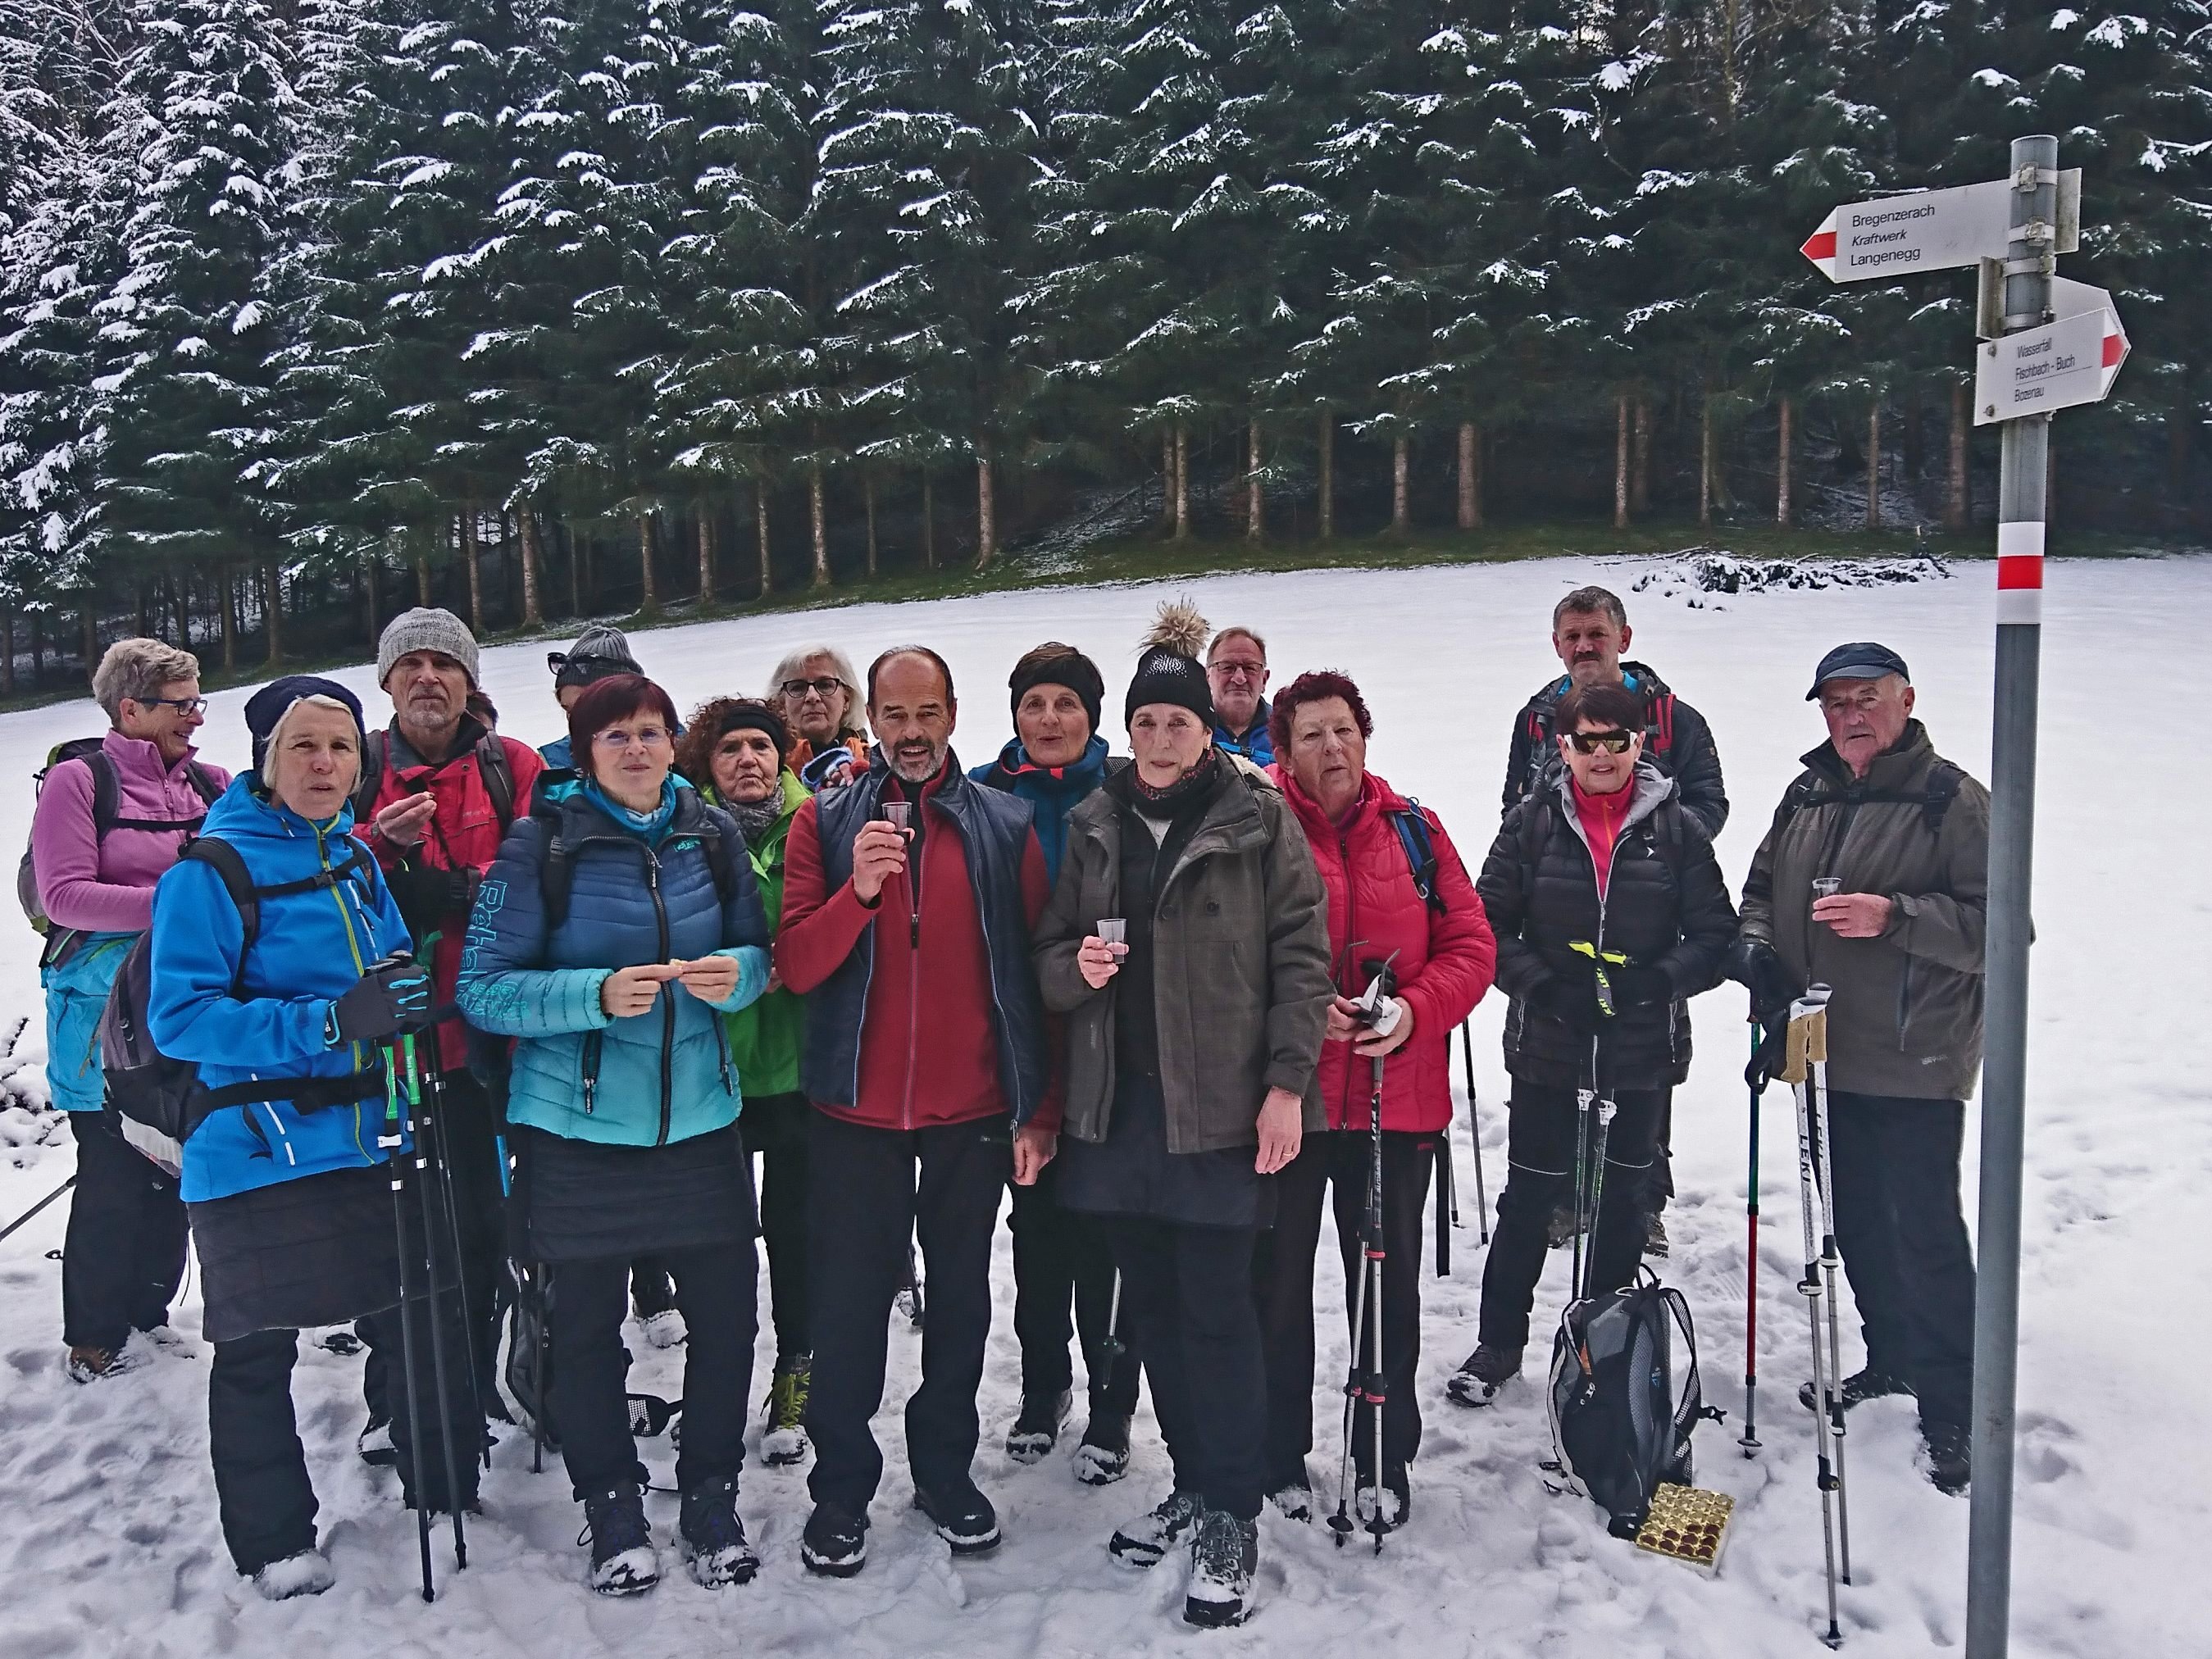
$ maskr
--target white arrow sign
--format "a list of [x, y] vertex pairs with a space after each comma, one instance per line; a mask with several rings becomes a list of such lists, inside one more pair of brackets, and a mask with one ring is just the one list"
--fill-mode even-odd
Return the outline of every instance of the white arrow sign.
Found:
[[2130, 348], [2115, 313], [2100, 307], [1981, 344], [1976, 354], [1975, 424], [1982, 425], [2100, 401], [2107, 396]]
[[[1923, 270], [1972, 266], [1983, 258], [2002, 258], [2008, 249], [2014, 181], [2002, 179], [1970, 185], [1906, 193], [1838, 207], [1800, 249], [1832, 281], [1845, 282], [1896, 276]], [[2078, 191], [2078, 168], [2061, 174], [2061, 198]], [[2054, 252], [2070, 252], [2063, 224]]]

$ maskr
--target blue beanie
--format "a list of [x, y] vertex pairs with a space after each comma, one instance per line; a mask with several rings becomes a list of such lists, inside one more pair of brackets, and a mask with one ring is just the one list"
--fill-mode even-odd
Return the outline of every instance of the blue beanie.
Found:
[[270, 682], [254, 694], [246, 706], [246, 719], [252, 738], [253, 769], [259, 775], [270, 738], [286, 714], [300, 700], [318, 696], [331, 698], [343, 704], [350, 712], [359, 735], [365, 727], [360, 700], [348, 688], [329, 678], [310, 675], [289, 675]]

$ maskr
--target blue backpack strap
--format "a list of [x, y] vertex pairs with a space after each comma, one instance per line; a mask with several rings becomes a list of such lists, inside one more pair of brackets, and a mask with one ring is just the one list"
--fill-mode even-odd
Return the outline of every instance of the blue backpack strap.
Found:
[[1387, 812], [1407, 858], [1415, 888], [1425, 904], [1438, 915], [1445, 913], [1447, 908], [1439, 890], [1437, 860], [1427, 817], [1417, 799], [1408, 797], [1409, 807], [1406, 810], [1393, 809]]

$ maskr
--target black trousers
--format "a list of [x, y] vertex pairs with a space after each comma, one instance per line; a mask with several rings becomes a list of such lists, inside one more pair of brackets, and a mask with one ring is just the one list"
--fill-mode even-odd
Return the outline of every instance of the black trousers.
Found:
[[1646, 1212], [1655, 1214], [1663, 1212], [1674, 1193], [1671, 1159], [1673, 1090], [1664, 1091], [1656, 1124], [1650, 1174], [1646, 1185]]
[[[444, 1109], [426, 1097], [430, 1136], [453, 1188], [462, 1285], [467, 1313], [468, 1348], [476, 1367], [480, 1400], [496, 1401], [495, 1377], [502, 1310], [500, 1305], [506, 1250], [505, 1188], [499, 1122], [483, 1086], [464, 1067], [444, 1073]], [[380, 1343], [367, 1321], [358, 1321], [355, 1331], [369, 1346], [364, 1359], [363, 1389], [370, 1419], [380, 1422], [391, 1419], [390, 1367], [398, 1363], [396, 1328]], [[441, 1267], [440, 1282], [447, 1282], [451, 1268]], [[441, 1226], [439, 1237], [442, 1261], [446, 1237]]]
[[763, 1165], [758, 1188], [761, 1232], [767, 1255], [771, 1309], [778, 1365], [784, 1365], [811, 1352], [807, 1231], [808, 1150], [809, 1121], [816, 1115], [803, 1095], [794, 1093], [745, 1099], [738, 1124], [746, 1151], [761, 1156]]
[[1267, 1381], [1258, 1310], [1252, 1291], [1255, 1230], [1198, 1227], [1141, 1218], [1115, 1216], [1107, 1219], [1115, 1256], [1123, 1278], [1123, 1318], [1132, 1324], [1178, 1491], [1197, 1493], [1210, 1505], [1246, 1520], [1257, 1517], [1264, 1493]]
[[[744, 1437], [755, 1338], [757, 1265], [751, 1240], [659, 1252], [673, 1278], [676, 1302], [686, 1324], [683, 1429], [675, 1473], [681, 1492], [717, 1478], [737, 1479], [744, 1457]], [[557, 1316], [552, 1322], [551, 1413], [559, 1427], [562, 1454], [577, 1498], [627, 1480], [646, 1482], [630, 1429], [625, 1387], [629, 1358], [621, 1337], [630, 1261], [611, 1258], [562, 1261], [554, 1267]]]
[[1134, 1413], [1141, 1368], [1123, 1320], [1123, 1352], [1115, 1359], [1104, 1352], [1113, 1319], [1114, 1255], [1102, 1224], [1091, 1216], [1067, 1210], [1059, 1203], [1056, 1159], [1031, 1187], [1012, 1187], [1011, 1224], [1016, 1296], [1014, 1320], [1022, 1357], [1022, 1386], [1024, 1395], [1055, 1395], [1073, 1387], [1069, 1340], [1079, 1332], [1091, 1410], [1094, 1414], [1127, 1416]]
[[1971, 1417], [1975, 1270], [1962, 1213], [1960, 1187], [1963, 1102], [1832, 1093], [1829, 1097], [1833, 1208], [1839, 1249], [1862, 1321], [1869, 1366], [1908, 1380], [1916, 1392], [1923, 1424], [1964, 1426]]
[[[1508, 1171], [1483, 1276], [1479, 1339], [1486, 1345], [1516, 1350], [1527, 1344], [1534, 1289], [1547, 1258], [1547, 1219], [1556, 1207], [1572, 1202], [1578, 1111], [1576, 1091], [1534, 1085], [1516, 1079], [1509, 1106]], [[1601, 1291], [1631, 1285], [1641, 1260], [1655, 1126], [1668, 1094], [1665, 1090], [1620, 1090], [1607, 1139], [1600, 1212], [1592, 1240], [1591, 1288]]]
[[1011, 1170], [1011, 1147], [999, 1118], [905, 1131], [854, 1125], [815, 1110], [810, 1122], [808, 1206], [813, 1362], [805, 1424], [816, 1453], [809, 1486], [813, 1498], [863, 1514], [880, 1480], [884, 1460], [869, 1424], [883, 1397], [890, 1304], [907, 1268], [909, 1240], [918, 1232], [929, 1288], [919, 1386], [904, 1408], [908, 1456], [916, 1486], [936, 1492], [964, 1492], [980, 1436], [976, 1402], [992, 1313], [989, 1269], [999, 1202]]
[[[297, 1352], [297, 1330], [272, 1329], [214, 1345], [209, 1395], [210, 1448], [222, 1530], [235, 1565], [244, 1574], [315, 1546], [318, 1505], [296, 1427], [290, 1382]], [[450, 1511], [440, 1425], [441, 1418], [453, 1437], [453, 1459], [464, 1505], [476, 1498], [481, 1431], [462, 1371], [449, 1368], [448, 1391], [441, 1410], [431, 1352], [428, 1304], [415, 1303], [416, 1414], [400, 1411], [392, 1423], [404, 1494], [410, 1503], [424, 1493], [433, 1510]], [[403, 1376], [400, 1311], [395, 1305], [358, 1322], [375, 1348], [388, 1351], [392, 1376]], [[449, 1359], [459, 1354], [463, 1332], [451, 1294], [436, 1298]], [[412, 1462], [419, 1451], [422, 1467], [418, 1483]]]
[[77, 1147], [76, 1177], [63, 1249], [64, 1340], [70, 1346], [119, 1350], [133, 1330], [151, 1329], [167, 1323], [169, 1305], [182, 1282], [189, 1226], [176, 1182], [126, 1143], [103, 1111], [74, 1111], [65, 1114]]
[[[1255, 1254], [1255, 1282], [1264, 1337], [1267, 1393], [1267, 1468], [1270, 1490], [1303, 1478], [1312, 1443], [1315, 1367], [1315, 1267], [1325, 1195], [1331, 1200], [1344, 1273], [1346, 1323], [1356, 1342], [1351, 1320], [1365, 1261], [1362, 1242], [1370, 1170], [1370, 1138], [1365, 1132], [1329, 1131], [1306, 1134], [1299, 1156], [1275, 1176], [1277, 1211], [1273, 1230], [1260, 1237]], [[1419, 1289], [1429, 1183], [1442, 1135], [1385, 1131], [1382, 1139], [1382, 1215], [1384, 1249], [1382, 1304], [1384, 1369], [1383, 1455], [1386, 1468], [1401, 1468], [1417, 1455], [1423, 1423], [1414, 1378], [1419, 1352]], [[1365, 1471], [1372, 1462], [1372, 1407], [1358, 1406], [1353, 1443], [1358, 1467]]]

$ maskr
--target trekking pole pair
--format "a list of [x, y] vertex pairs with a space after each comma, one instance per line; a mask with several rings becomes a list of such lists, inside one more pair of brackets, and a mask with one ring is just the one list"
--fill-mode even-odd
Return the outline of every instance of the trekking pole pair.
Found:
[[[1611, 1126], [1617, 1110], [1617, 1104], [1600, 1085], [1601, 1038], [1593, 1033], [1589, 1072], [1589, 1086], [1577, 1090], [1574, 1254], [1571, 1282], [1572, 1304], [1589, 1300], [1595, 1274], [1596, 1231], [1604, 1185], [1604, 1169]], [[1591, 1241], [1587, 1252], [1583, 1243], [1586, 1236]]]
[[[1809, 988], [1790, 1007], [1782, 1079], [1794, 1087], [1797, 1116], [1802, 1231], [1805, 1261], [1798, 1288], [1807, 1299], [1820, 1437], [1816, 1476], [1821, 1495], [1828, 1619], [1824, 1641], [1832, 1648], [1841, 1644], [1837, 1585], [1851, 1583], [1844, 1449], [1844, 1408], [1840, 1383], [1840, 1340], [1836, 1275], [1839, 1262], [1833, 1219], [1826, 1080], [1827, 1042], [1826, 1013], [1831, 988], [1817, 984]], [[1820, 1216], [1817, 1243], [1814, 1215], [1816, 1204]], [[1823, 1302], [1826, 1305], [1826, 1345], [1823, 1341]]]

